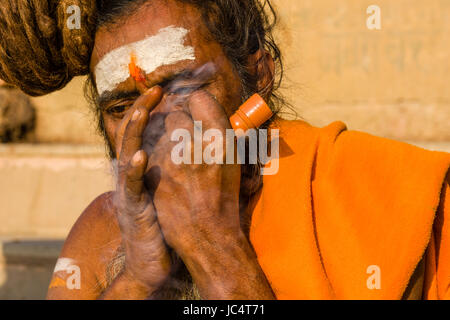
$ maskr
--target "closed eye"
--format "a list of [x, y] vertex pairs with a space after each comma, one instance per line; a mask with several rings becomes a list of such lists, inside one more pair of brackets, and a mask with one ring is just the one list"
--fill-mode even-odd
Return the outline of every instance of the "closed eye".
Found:
[[109, 107], [106, 108], [106, 113], [115, 117], [119, 118], [123, 118], [123, 117], [125, 114], [133, 104], [133, 102], [129, 101], [131, 102], [122, 102], [119, 104], [113, 105]]

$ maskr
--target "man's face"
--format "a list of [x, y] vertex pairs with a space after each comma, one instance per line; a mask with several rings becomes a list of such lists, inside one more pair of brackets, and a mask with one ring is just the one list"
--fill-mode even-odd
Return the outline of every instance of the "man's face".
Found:
[[[95, 46], [91, 61], [91, 71], [97, 84], [97, 88], [106, 86], [98, 82], [106, 76], [97, 74], [99, 64], [105, 71], [105, 66], [111, 69], [111, 75], [116, 71], [114, 62], [128, 58], [119, 55], [126, 55], [135, 48], [135, 43], [141, 43], [140, 52], [145, 51], [138, 59], [147, 56], [145, 65], [153, 65], [156, 69], [150, 68], [144, 72], [145, 80], [141, 82], [130, 76], [125, 80], [110, 86], [106, 92], [99, 92], [101, 113], [103, 117], [107, 137], [112, 147], [116, 147], [115, 134], [116, 130], [121, 120], [137, 98], [147, 89], [157, 85], [162, 85], [179, 74], [185, 74], [196, 70], [207, 63], [212, 63], [216, 69], [214, 76], [203, 89], [211, 93], [224, 108], [228, 116], [231, 116], [241, 103], [242, 89], [239, 77], [218, 43], [213, 40], [202, 20], [200, 13], [194, 7], [171, 0], [167, 1], [154, 0], [137, 9], [135, 13], [121, 20], [117, 26], [100, 28], [96, 35]], [[182, 43], [166, 43], [165, 37], [157, 37], [168, 27], [180, 30], [185, 30]], [[168, 49], [175, 46], [193, 49], [193, 55], [188, 59], [183, 59], [183, 55], [174, 59]], [[172, 59], [164, 58], [171, 63], [152, 64], [151, 58], [154, 53], [154, 61], [161, 60], [161, 56], [172, 56]], [[159, 108], [157, 106], [151, 113], [157, 113]], [[150, 41], [142, 42], [150, 37]], [[108, 59], [108, 54], [114, 58]], [[161, 103], [167, 98], [167, 93]]]

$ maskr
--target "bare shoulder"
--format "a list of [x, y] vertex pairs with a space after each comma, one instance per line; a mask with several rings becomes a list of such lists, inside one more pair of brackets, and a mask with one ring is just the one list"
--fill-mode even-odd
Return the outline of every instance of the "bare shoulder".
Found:
[[82, 213], [72, 228], [66, 241], [65, 246], [70, 245], [76, 245], [80, 242], [91, 242], [99, 243], [110, 240], [113, 230], [119, 231], [118, 228], [114, 210], [113, 201], [114, 192], [109, 192], [101, 195], [94, 200]]
[[66, 280], [67, 276], [64, 272], [58, 272], [56, 267], [50, 287], [48, 297], [67, 298], [86, 298], [91, 299], [98, 295], [104, 287], [105, 283], [105, 275], [108, 263], [114, 258], [121, 242], [120, 231], [116, 220], [113, 203], [113, 192], [109, 192], [97, 197], [84, 211], [80, 216], [72, 228], [65, 242], [58, 261], [57, 265], [70, 263], [75, 265], [80, 269], [82, 282], [80, 291], [73, 290], [69, 292], [64, 285], [60, 286], [54, 284], [63, 284], [58, 279]]
[[87, 250], [91, 251], [96, 248], [96, 245], [104, 245], [115, 239], [120, 239], [120, 235], [114, 211], [113, 200], [114, 192], [109, 192], [101, 195], [94, 200], [83, 212], [75, 223], [70, 232], [64, 245], [63, 252], [68, 249], [75, 249], [78, 251], [83, 251]]

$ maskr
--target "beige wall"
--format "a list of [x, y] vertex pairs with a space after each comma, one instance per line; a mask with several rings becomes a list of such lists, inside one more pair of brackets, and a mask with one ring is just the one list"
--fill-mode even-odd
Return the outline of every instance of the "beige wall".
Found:
[[67, 87], [60, 91], [46, 96], [33, 99], [37, 109], [36, 140], [42, 143], [57, 143], [96, 144], [101, 143], [101, 140], [96, 131], [94, 117], [89, 105], [84, 96], [84, 77], [78, 77], [71, 82]]
[[[376, 0], [347, 0], [343, 1], [325, 0], [275, 0], [280, 13], [282, 23], [279, 38], [286, 53], [287, 86], [285, 92], [298, 109], [299, 114], [314, 124], [323, 125], [334, 120], [344, 120], [351, 128], [402, 140], [450, 140], [450, 91], [448, 77], [450, 69], [450, 0]], [[381, 8], [382, 30], [368, 30], [366, 8], [374, 3]]]
[[110, 166], [105, 158], [103, 149], [95, 147], [81, 146], [15, 145], [0, 145], [0, 220], [0, 236], [26, 238], [65, 238], [70, 228], [84, 209], [100, 194], [113, 189], [113, 181]]

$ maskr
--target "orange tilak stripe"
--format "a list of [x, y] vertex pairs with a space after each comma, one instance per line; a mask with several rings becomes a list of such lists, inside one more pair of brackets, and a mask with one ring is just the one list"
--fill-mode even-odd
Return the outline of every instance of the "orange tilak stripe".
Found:
[[132, 54], [131, 57], [131, 61], [129, 65], [129, 72], [131, 77], [135, 79], [135, 81], [140, 82], [145, 81], [145, 77], [143, 71], [137, 66], [136, 62], [136, 58], [135, 54]]

